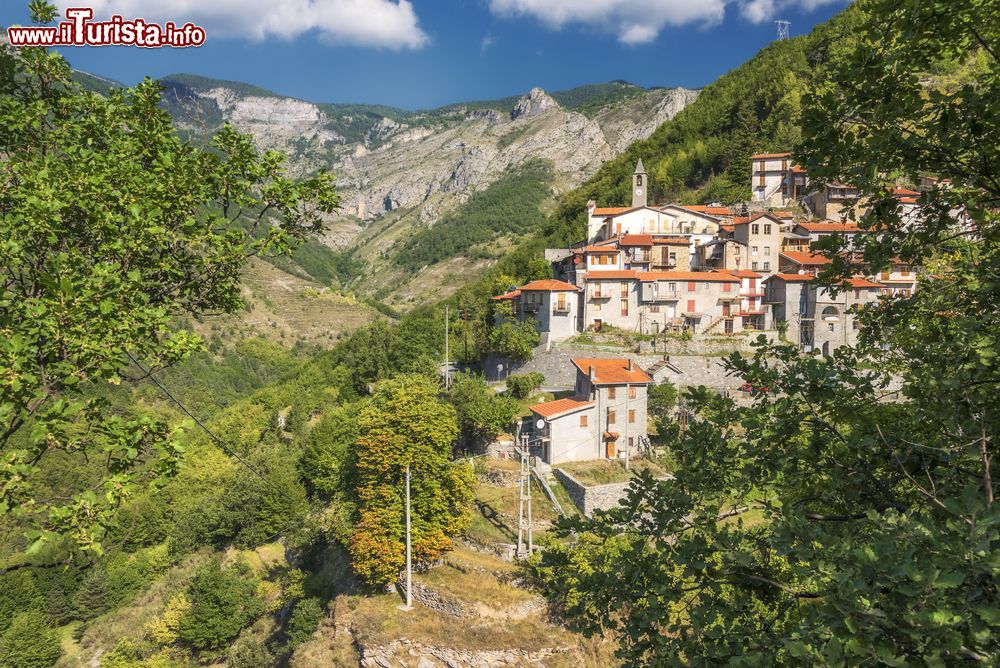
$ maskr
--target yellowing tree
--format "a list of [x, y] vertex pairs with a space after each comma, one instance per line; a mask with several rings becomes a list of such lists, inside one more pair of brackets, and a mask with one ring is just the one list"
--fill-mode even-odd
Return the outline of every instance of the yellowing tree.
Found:
[[357, 477], [358, 517], [350, 543], [350, 550], [355, 571], [371, 584], [386, 584], [397, 576], [405, 561], [405, 472], [408, 465], [411, 472], [412, 546], [414, 559], [421, 562], [435, 559], [451, 547], [451, 538], [465, 530], [470, 519], [472, 471], [465, 463], [452, 461], [452, 446], [459, 432], [455, 408], [440, 399], [438, 385], [426, 376], [404, 375], [383, 382], [359, 415], [356, 466]]

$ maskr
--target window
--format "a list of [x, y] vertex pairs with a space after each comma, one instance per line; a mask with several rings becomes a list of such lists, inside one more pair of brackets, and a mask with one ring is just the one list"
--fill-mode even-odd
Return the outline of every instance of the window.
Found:
[[763, 253], [765, 257], [769, 257], [770, 255], [770, 247], [768, 246], [764, 246], [764, 253]]
[[608, 415], [608, 425], [611, 425], [616, 424], [616, 411], [614, 410], [609, 410]]
[[659, 313], [659, 306], [654, 304], [649, 307], [650, 312], [653, 313]]
[[759, 234], [759, 224], [752, 224], [751, 227], [751, 233], [755, 235]]
[[856, 331], [860, 329], [860, 321], [856, 318], [855, 317], [852, 321], [852, 329]]
[[757, 256], [758, 252], [758, 246], [752, 246], [751, 249], [751, 255], [753, 256]]
[[627, 300], [623, 300], [621, 303], [621, 316], [628, 316], [629, 312], [629, 304]]
[[636, 399], [637, 395], [637, 388], [633, 386], [631, 386], [627, 389], [629, 389], [629, 399]]
[[765, 224], [764, 227], [764, 234], [766, 235], [770, 235], [772, 227], [771, 224]]
[[628, 298], [628, 282], [620, 282], [620, 296], [623, 300]]
[[671, 265], [676, 265], [676, 253], [672, 252], [670, 252], [668, 256], [668, 264]]
[[643, 178], [641, 174], [637, 174], [639, 175], [636, 175], [636, 185], [638, 186], [642, 186], [643, 184]]
[[691, 313], [695, 312], [695, 300], [688, 300], [687, 305], [687, 313]]
[[629, 409], [628, 414], [628, 421], [630, 424], [635, 422], [636, 413], [635, 409]]
[[770, 263], [766, 261], [763, 264], [763, 270], [765, 271], [769, 271], [770, 269]]
[[731, 284], [727, 282], [723, 284], [723, 292], [727, 293], [731, 291]]
[[689, 281], [687, 285], [687, 291], [692, 292], [696, 291], [696, 283], [693, 281]]
[[557, 310], [562, 311], [568, 310], [567, 309], [566, 293], [558, 293], [557, 302]]
[[593, 310], [596, 312], [602, 311], [601, 310], [602, 303], [599, 301], [593, 303]]
[[734, 249], [734, 254], [738, 256], [739, 254], [740, 256], [740, 245], [736, 244], [733, 245]]
[[608, 390], [608, 398], [611, 399], [616, 399], [616, 388], [614, 387], [609, 387]]
[[588, 416], [586, 415], [581, 415], [580, 417], [579, 426], [583, 428], [588, 427]]
[[756, 271], [757, 269], [758, 271], [758, 262], [754, 261], [756, 262], [752, 262], [752, 270]]
[[677, 287], [676, 283], [670, 282], [672, 283], [668, 283], [668, 291], [672, 293], [674, 293], [677, 291]]
[[860, 300], [860, 290], [856, 289], [854, 291], [854, 299], [856, 300]]
[[833, 323], [829, 323], [828, 326], [828, 331], [830, 332], [834, 332], [835, 328], [834, 324]]
[[603, 255], [599, 256], [599, 264], [603, 265], [607, 265], [609, 263], [610, 257], [606, 255]]

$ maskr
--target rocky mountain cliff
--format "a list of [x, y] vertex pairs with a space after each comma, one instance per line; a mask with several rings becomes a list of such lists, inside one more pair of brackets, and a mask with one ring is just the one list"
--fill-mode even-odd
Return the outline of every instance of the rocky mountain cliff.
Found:
[[[549, 94], [537, 87], [520, 98], [459, 104], [426, 111], [409, 112], [389, 107], [319, 104], [281, 96], [253, 86], [186, 75], [165, 77], [165, 100], [180, 129], [195, 135], [206, 135], [227, 120], [239, 130], [253, 134], [260, 148], [281, 150], [290, 156], [293, 171], [302, 174], [325, 168], [336, 174], [344, 208], [323, 243], [334, 249], [350, 249], [370, 264], [382, 257], [415, 225], [429, 226], [506, 173], [532, 159], [548, 160], [553, 165], [553, 196], [577, 185], [635, 141], [646, 137], [697, 97], [697, 91], [675, 88], [644, 89], [624, 82], [613, 82]], [[400, 303], [382, 280], [378, 296]], [[374, 286], [362, 279], [360, 291], [374, 291]]]

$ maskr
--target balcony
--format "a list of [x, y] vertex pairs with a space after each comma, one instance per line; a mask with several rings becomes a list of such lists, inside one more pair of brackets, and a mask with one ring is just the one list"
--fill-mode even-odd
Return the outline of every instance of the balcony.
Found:
[[608, 290], [592, 290], [589, 295], [590, 298], [598, 300], [609, 299], [612, 297], [612, 292]]
[[526, 313], [534, 313], [538, 311], [541, 305], [537, 303], [524, 303], [521, 310]]
[[553, 307], [553, 313], [558, 314], [568, 314], [570, 311], [570, 307], [568, 303], [561, 304], [557, 303]]

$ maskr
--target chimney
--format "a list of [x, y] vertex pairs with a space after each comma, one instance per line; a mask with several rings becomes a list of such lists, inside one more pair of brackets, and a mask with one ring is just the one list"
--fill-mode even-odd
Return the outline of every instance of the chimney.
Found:
[[596, 383], [596, 374], [593, 365], [588, 366], [588, 375], [590, 380], [592, 384]]
[[628, 358], [628, 370], [630, 373], [633, 369], [633, 362], [631, 358]]

